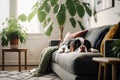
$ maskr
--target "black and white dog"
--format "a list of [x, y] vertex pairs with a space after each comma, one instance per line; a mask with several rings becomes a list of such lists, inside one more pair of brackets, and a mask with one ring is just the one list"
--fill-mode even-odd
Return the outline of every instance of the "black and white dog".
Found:
[[81, 37], [73, 39], [67, 41], [60, 44], [60, 47], [58, 51], [60, 53], [66, 52], [65, 53], [76, 51], [79, 52], [89, 52], [87, 51], [91, 48], [91, 44], [90, 41], [87, 40]]

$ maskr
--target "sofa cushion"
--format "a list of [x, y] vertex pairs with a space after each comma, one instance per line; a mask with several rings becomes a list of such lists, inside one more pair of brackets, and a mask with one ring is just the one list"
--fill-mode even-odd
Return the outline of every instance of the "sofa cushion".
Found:
[[97, 68], [95, 67], [98, 67], [96, 63], [92, 61], [92, 57], [95, 56], [93, 57], [98, 57], [99, 56], [100, 57], [101, 56], [100, 53], [94, 53], [90, 52], [86, 53], [83, 52], [79, 53], [75, 52], [65, 53], [59, 53], [55, 52], [53, 55], [53, 58], [52, 58], [54, 62], [61, 66], [61, 67], [67, 71], [77, 75], [86, 74], [97, 74], [96, 71], [97, 73]]
[[[85, 37], [86, 39], [90, 41], [93, 48], [96, 47], [93, 45], [97, 44], [95, 42], [98, 37], [98, 35], [100, 35], [102, 31], [106, 28], [107, 28], [108, 25], [106, 25], [104, 26], [95, 28], [88, 30], [88, 32]], [[110, 25], [109, 24], [109, 26], [110, 26]]]
[[110, 26], [106, 26], [106, 28], [102, 30], [98, 36], [97, 37], [94, 44], [94, 48], [100, 51], [100, 46], [103, 39], [106, 34], [109, 30], [111, 26], [109, 25]]
[[[120, 31], [120, 25], [119, 27], [120, 22], [117, 24], [113, 25], [113, 27], [111, 27], [108, 33], [107, 33], [102, 41], [100, 48], [101, 53], [104, 57], [104, 43], [106, 40], [113, 39], [115, 36], [116, 34], [120, 35], [118, 34], [120, 32], [119, 29]], [[118, 40], [117, 36], [116, 37]], [[119, 37], [119, 36], [118, 35], [118, 37]], [[118, 32], [118, 33], [117, 33], [117, 32]]]

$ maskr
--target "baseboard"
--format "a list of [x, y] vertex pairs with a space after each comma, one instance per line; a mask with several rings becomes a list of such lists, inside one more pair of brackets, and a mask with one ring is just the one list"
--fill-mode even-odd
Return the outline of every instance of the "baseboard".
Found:
[[[18, 65], [18, 61], [5, 61], [5, 65], [9, 65], [7, 66], [12, 65]], [[30, 60], [32, 61], [27, 61], [27, 65], [39, 65], [39, 62], [34, 60]], [[24, 65], [24, 61], [21, 61], [21, 65]], [[0, 61], [0, 65], [2, 65], [2, 61]]]

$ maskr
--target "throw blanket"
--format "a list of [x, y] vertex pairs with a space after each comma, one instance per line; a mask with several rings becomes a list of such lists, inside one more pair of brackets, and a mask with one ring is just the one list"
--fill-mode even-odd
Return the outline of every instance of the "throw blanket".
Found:
[[52, 55], [57, 49], [58, 51], [58, 46], [54, 46], [52, 47], [48, 47], [43, 50], [40, 57], [39, 66], [37, 68], [37, 70], [36, 68], [33, 72], [32, 70], [32, 75], [35, 77], [37, 77], [47, 74], [51, 71], [51, 65], [52, 59]]

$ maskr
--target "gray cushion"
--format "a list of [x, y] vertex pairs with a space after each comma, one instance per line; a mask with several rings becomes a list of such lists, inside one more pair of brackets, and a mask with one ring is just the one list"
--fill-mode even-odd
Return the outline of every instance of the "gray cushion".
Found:
[[98, 38], [98, 34], [99, 36], [103, 30], [108, 27], [112, 25], [106, 25], [104, 26], [95, 28], [88, 30], [88, 32], [85, 37], [85, 38], [91, 42], [92, 47], [94, 47], [96, 39]]
[[98, 66], [97, 65], [96, 63], [92, 61], [92, 57], [94, 56], [95, 57], [100, 57], [101, 56], [100, 53], [90, 53], [92, 52], [85, 53], [83, 52], [79, 53], [75, 52], [65, 53], [61, 53], [61, 54], [56, 52], [55, 54], [54, 52], [53, 58], [52, 58], [54, 62], [55, 62], [59, 65], [64, 69], [74, 74], [80, 75], [81, 74], [93, 74], [97, 72], [97, 69], [93, 69]]

